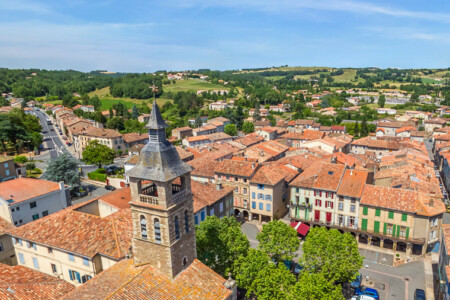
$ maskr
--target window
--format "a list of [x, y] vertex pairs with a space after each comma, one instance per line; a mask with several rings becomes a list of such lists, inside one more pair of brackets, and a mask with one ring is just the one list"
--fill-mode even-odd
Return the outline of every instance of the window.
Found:
[[42, 212], [42, 216], [44, 217], [48, 215], [48, 210]]
[[380, 222], [378, 221], [374, 221], [374, 231], [375, 233], [379, 233]]
[[202, 210], [201, 215], [201, 221], [205, 220], [205, 212], [206, 211]]
[[247, 179], [244, 178], [243, 181], [244, 179], [244, 183], [247, 183]]
[[243, 188], [243, 194], [247, 194], [247, 188]]
[[235, 193], [238, 193], [238, 187], [235, 188]]
[[198, 225], [199, 224], [198, 220], [198, 216], [197, 213], [194, 217], [195, 225]]
[[351, 212], [355, 212], [356, 210], [356, 206], [352, 204], [351, 206], [350, 204], [350, 210]]
[[22, 253], [18, 253], [19, 255], [19, 261], [21, 264], [25, 264], [24, 255]]
[[258, 199], [264, 199], [264, 194], [260, 193], [258, 195]]
[[271, 204], [266, 204], [266, 209], [269, 213], [271, 210]]
[[154, 230], [155, 242], [159, 244], [161, 243], [161, 237], [160, 224], [159, 219], [155, 218], [154, 221]]
[[92, 277], [88, 275], [84, 275], [83, 277], [82, 275], [82, 283], [84, 283], [91, 279]]
[[53, 252], [52, 248], [48, 247], [48, 253], [53, 253]]
[[296, 188], [296, 193], [299, 193], [299, 188]]
[[400, 231], [399, 236], [405, 238], [406, 236], [406, 227], [404, 226], [400, 226]]
[[20, 245], [21, 246], [23, 246], [22, 238], [21, 240], [19, 237], [18, 242]]
[[381, 210], [380, 209], [376, 209], [375, 212], [375, 216], [378, 216], [378, 218], [381, 214]]
[[210, 216], [213, 216], [214, 214], [214, 208], [211, 208], [210, 212]]
[[326, 201], [326, 208], [331, 208], [332, 210], [333, 206], [333, 202], [331, 201]]
[[74, 255], [69, 253], [68, 255], [69, 261], [75, 262], [73, 261], [75, 261]]
[[89, 260], [87, 258], [83, 258], [83, 265], [88, 266], [89, 266]]
[[2, 243], [0, 241], [0, 252], [4, 251], [4, 248]]
[[223, 202], [220, 202], [219, 207], [220, 214], [221, 213], [223, 212]]
[[39, 214], [36, 214], [32, 216], [33, 221], [39, 219]]
[[252, 201], [252, 209], [256, 209], [256, 202], [254, 201]]
[[5, 171], [6, 176], [9, 176], [10, 175], [10, 171], [11, 170], [7, 169]]
[[363, 207], [363, 215], [368, 215], [368, 207]]
[[321, 200], [317, 199], [316, 200], [316, 206], [322, 207], [321, 206]]
[[255, 192], [252, 192], [252, 199], [255, 199], [256, 196], [254, 195], [256, 195]]
[[402, 221], [407, 221], [407, 214], [406, 213], [402, 213]]
[[236, 177], [234, 178], [236, 182], [238, 181], [238, 177]]
[[81, 278], [80, 273], [77, 272], [72, 270], [69, 270], [69, 272], [70, 280], [75, 281], [79, 281], [77, 282], [81, 283]]
[[258, 190], [264, 190], [264, 184], [258, 184], [257, 186]]
[[178, 216], [175, 216], [174, 220], [175, 230], [175, 236], [177, 240], [180, 239], [180, 233], [179, 224], [179, 220]]
[[51, 264], [51, 266], [52, 272], [56, 274], [57, 272], [57, 268], [55, 264]]
[[18, 207], [17, 206], [16, 211], [19, 211], [20, 209], [20, 207]]
[[33, 262], [33, 265], [35, 269], [39, 269], [38, 259], [35, 257], [32, 258]]
[[393, 225], [391, 224], [387, 224], [386, 229], [386, 234], [391, 235], [393, 234]]
[[340, 202], [338, 204], [338, 209], [342, 211], [344, 208], [344, 203]]
[[262, 202], [258, 203], [259, 205], [259, 209], [262, 210], [264, 209], [264, 203], [260, 203]]
[[431, 227], [438, 226], [438, 220], [439, 219], [435, 218], [431, 220], [431, 226], [433, 226]]
[[393, 219], [394, 217], [394, 212], [393, 211], [389, 211], [388, 216], [389, 219]]
[[361, 229], [363, 230], [367, 230], [367, 219], [362, 219], [361, 222]]
[[437, 238], [436, 237], [436, 230], [435, 232], [434, 230], [430, 232], [430, 240]]
[[182, 261], [182, 265], [184, 268], [187, 264], [187, 257], [183, 257]]
[[141, 215], [140, 218], [140, 224], [141, 238], [146, 239], [147, 239], [147, 229], [145, 216]]
[[16, 210], [13, 208], [12, 207], [11, 212], [14, 212]]
[[184, 215], [185, 231], [187, 233], [189, 233], [189, 217], [188, 212], [189, 211], [185, 210]]
[[30, 208], [35, 208], [37, 206], [35, 201], [33, 202], [32, 202], [28, 205], [30, 205]]
[[8, 168], [8, 163], [4, 163], [4, 168]]
[[267, 194], [265, 198], [266, 198], [266, 200], [270, 201], [271, 199], [271, 195]]

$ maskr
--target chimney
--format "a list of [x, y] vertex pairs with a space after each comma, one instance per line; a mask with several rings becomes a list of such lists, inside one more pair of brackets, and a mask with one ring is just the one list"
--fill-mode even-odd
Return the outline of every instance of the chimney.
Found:
[[252, 166], [252, 170], [255, 169], [255, 163], [253, 161]]
[[230, 299], [232, 300], [236, 300], [237, 298], [237, 286], [236, 281], [232, 279], [231, 274], [232, 273], [228, 273], [228, 279], [225, 281], [224, 286], [228, 289], [232, 291], [232, 294]]
[[222, 184], [220, 183], [216, 183], [216, 190], [221, 190], [222, 188]]
[[349, 169], [351, 170], [350, 174], [352, 177], [353, 173], [353, 169]]
[[[434, 198], [430, 198], [429, 205], [430, 207], [434, 207]], [[434, 195], [434, 192], [433, 193]]]

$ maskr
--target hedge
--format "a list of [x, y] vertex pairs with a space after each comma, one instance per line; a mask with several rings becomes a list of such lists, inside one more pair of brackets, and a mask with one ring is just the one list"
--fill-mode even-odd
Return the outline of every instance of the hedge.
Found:
[[102, 171], [97, 170], [89, 173], [88, 172], [88, 177], [89, 179], [104, 182], [106, 182], [107, 176], [106, 174], [99, 173]]

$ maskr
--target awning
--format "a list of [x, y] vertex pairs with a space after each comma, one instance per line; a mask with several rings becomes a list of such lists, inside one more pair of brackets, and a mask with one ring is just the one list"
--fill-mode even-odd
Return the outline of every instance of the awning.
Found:
[[307, 225], [303, 223], [299, 222], [293, 222], [289, 225], [292, 227], [301, 235], [303, 236], [307, 236], [306, 235], [309, 230], [310, 226]]

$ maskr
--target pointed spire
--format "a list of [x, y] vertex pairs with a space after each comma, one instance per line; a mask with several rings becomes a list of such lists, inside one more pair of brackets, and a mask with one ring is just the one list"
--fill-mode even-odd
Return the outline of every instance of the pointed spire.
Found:
[[145, 128], [150, 129], [163, 129], [167, 127], [168, 127], [161, 115], [158, 105], [156, 104], [156, 100], [154, 100], [153, 103], [152, 110], [150, 115], [149, 120]]

